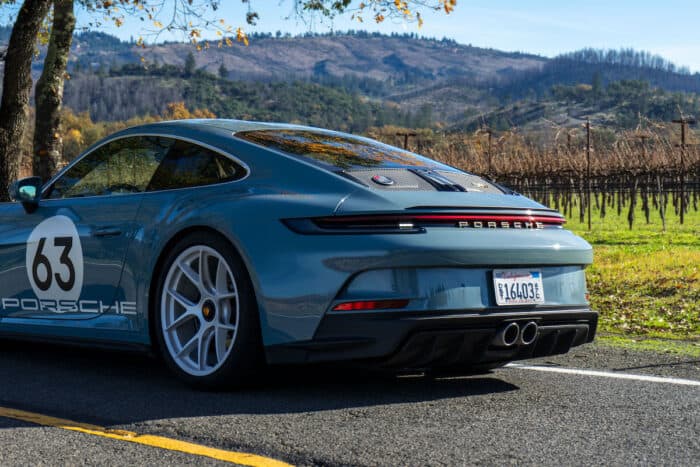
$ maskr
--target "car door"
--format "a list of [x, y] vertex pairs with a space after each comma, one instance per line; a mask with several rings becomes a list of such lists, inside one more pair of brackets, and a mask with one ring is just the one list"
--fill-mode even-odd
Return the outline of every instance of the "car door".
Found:
[[136, 312], [136, 299], [134, 286], [122, 286], [121, 279], [125, 256], [129, 245], [139, 229], [136, 218], [143, 193], [167, 149], [167, 143], [151, 137], [126, 137], [109, 142], [92, 151], [71, 166], [44, 190], [44, 197], [34, 212], [26, 214], [18, 203], [0, 207], [0, 224], [6, 230], [0, 241], [0, 264], [5, 265], [0, 272], [0, 311], [5, 318], [86, 319], [106, 314], [133, 316]]

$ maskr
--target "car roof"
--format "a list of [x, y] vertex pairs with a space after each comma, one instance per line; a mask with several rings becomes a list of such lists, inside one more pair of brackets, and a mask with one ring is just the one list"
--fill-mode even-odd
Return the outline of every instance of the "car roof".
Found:
[[244, 131], [267, 130], [303, 130], [330, 131], [306, 126], [289, 124], [246, 121], [230, 119], [189, 119], [187, 120], [175, 120], [158, 122], [135, 126], [121, 131], [119, 134], [124, 134], [146, 132], [158, 132], [172, 131], [177, 129], [206, 131], [209, 130], [224, 130], [229, 131], [233, 134]]

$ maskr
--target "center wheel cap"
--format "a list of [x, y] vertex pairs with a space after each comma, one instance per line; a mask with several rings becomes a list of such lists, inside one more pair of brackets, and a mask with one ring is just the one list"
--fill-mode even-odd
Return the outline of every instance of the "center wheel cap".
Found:
[[216, 309], [215, 304], [210, 300], [206, 300], [202, 306], [202, 316], [206, 321], [211, 322], [215, 318], [216, 314]]

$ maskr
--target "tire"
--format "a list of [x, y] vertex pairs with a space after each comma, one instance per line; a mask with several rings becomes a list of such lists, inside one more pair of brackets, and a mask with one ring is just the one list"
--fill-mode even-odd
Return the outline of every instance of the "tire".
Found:
[[183, 237], [167, 253], [157, 278], [157, 291], [152, 305], [153, 329], [160, 354], [168, 367], [180, 380], [198, 389], [217, 390], [250, 385], [264, 364], [258, 311], [250, 277], [239, 255], [226, 240], [216, 235], [204, 232], [196, 232]]

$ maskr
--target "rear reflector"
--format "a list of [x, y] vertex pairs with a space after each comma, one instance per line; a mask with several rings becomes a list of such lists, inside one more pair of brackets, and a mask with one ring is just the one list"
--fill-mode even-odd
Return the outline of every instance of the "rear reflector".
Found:
[[333, 309], [333, 311], [360, 311], [375, 310], [398, 309], [404, 308], [408, 305], [409, 301], [408, 299], [400, 299], [398, 300], [388, 300], [366, 301], [359, 301], [347, 302], [336, 305]]

